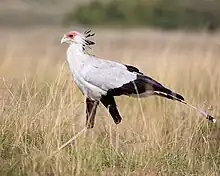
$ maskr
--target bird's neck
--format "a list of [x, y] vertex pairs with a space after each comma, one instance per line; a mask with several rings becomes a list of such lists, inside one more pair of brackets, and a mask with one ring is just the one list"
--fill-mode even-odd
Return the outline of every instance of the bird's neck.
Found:
[[81, 69], [84, 64], [85, 61], [87, 57], [85, 56], [88, 56], [84, 53], [82, 44], [76, 44], [74, 43], [70, 45], [67, 51], [67, 60], [69, 65], [70, 71], [74, 74], [75, 74]]

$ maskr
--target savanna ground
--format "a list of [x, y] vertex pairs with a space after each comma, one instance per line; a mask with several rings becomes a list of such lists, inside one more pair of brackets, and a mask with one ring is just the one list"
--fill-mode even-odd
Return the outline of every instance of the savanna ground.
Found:
[[[104, 107], [100, 106], [98, 112], [94, 129], [87, 131], [64, 149], [53, 156], [49, 157], [57, 148], [85, 127], [84, 98], [72, 82], [65, 59], [66, 45], [60, 45], [60, 40], [64, 32], [71, 29], [35, 28], [22, 29], [1, 28], [0, 33], [0, 119], [0, 175], [147, 175], [199, 175], [214, 176], [220, 174], [220, 133], [218, 119], [216, 124], [210, 123], [194, 111], [177, 102], [156, 97], [138, 100], [133, 98], [123, 97], [117, 98], [118, 105], [123, 119], [122, 123], [116, 126]], [[220, 33], [212, 34], [201, 32], [168, 32], [148, 30], [134, 30], [128, 31], [118, 30], [102, 30], [94, 29], [97, 35], [94, 39], [97, 43], [93, 49], [93, 53], [100, 57], [134, 65], [138, 67], [145, 73], [151, 76], [170, 88], [182, 94], [190, 102], [200, 107], [208, 110], [212, 115], [220, 115]]]

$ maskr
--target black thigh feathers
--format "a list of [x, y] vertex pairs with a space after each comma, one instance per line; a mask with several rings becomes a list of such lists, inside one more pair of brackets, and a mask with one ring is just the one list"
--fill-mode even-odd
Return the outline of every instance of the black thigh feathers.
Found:
[[101, 101], [102, 104], [107, 108], [108, 108], [109, 112], [113, 119], [116, 124], [119, 124], [120, 123], [122, 119], [118, 111], [116, 103], [113, 96], [109, 94], [106, 94], [108, 95], [103, 96], [100, 101]]
[[88, 98], [86, 98], [86, 124], [87, 128], [93, 128], [94, 126], [95, 117], [98, 104], [99, 104], [99, 101], [95, 101]]

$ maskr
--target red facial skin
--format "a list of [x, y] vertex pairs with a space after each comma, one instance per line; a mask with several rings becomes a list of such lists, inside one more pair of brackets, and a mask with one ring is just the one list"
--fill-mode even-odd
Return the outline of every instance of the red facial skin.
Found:
[[72, 31], [70, 32], [66, 34], [65, 33], [65, 37], [71, 40], [73, 40], [76, 35], [79, 35], [79, 33], [75, 31]]

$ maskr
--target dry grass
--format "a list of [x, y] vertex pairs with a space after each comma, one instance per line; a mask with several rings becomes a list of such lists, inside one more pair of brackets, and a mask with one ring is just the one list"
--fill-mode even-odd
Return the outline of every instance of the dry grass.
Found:
[[[184, 106], [175, 102], [155, 97], [139, 100], [126, 97], [117, 98], [118, 105], [121, 113], [124, 118], [120, 125], [115, 126], [104, 108], [100, 106], [96, 120], [95, 128], [85, 133], [55, 156], [48, 158], [57, 148], [79, 131], [84, 128], [85, 120], [83, 98], [70, 79], [65, 62], [65, 46], [60, 46], [60, 37], [69, 29], [25, 29], [19, 30], [1, 29], [0, 36], [1, 40], [0, 47], [0, 148], [0, 175], [147, 175], [151, 176], [158, 175], [219, 175], [220, 155], [220, 134], [218, 122], [213, 125], [203, 119], [200, 115]], [[97, 29], [96, 45], [93, 52], [101, 57], [136, 65], [144, 72], [162, 82], [167, 86], [184, 95], [186, 99], [198, 106], [209, 110], [211, 114], [219, 115], [220, 87], [220, 50], [218, 42], [219, 34], [151, 31], [144, 30], [128, 31], [102, 31]]]

